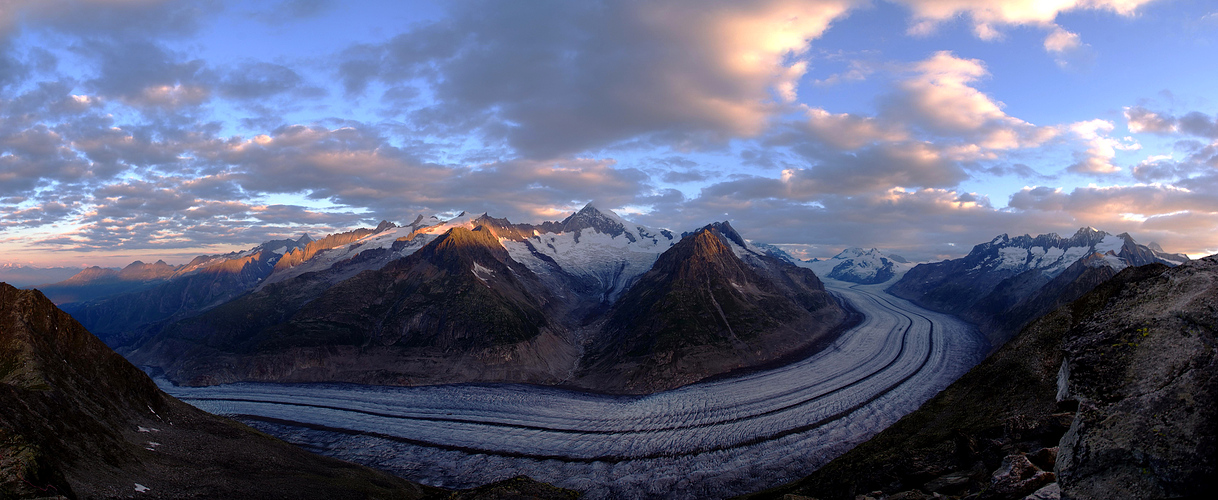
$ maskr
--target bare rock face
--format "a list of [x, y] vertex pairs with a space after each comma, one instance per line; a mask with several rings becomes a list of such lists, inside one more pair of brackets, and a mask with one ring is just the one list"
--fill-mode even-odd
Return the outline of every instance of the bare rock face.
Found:
[[1172, 268], [1155, 277], [1129, 284], [1112, 298], [1101, 314], [1094, 315], [1071, 331], [1063, 346], [1066, 362], [1062, 395], [1079, 401], [1079, 410], [1070, 430], [1062, 440], [1057, 466], [1063, 498], [1154, 498], [1203, 497], [1218, 490], [1218, 286], [1218, 259], [1213, 256]]
[[1037, 467], [1023, 454], [1016, 454], [1005, 457], [1000, 468], [993, 473], [990, 487], [985, 493], [990, 496], [1001, 497], [1019, 496], [1031, 493], [1046, 485], [1055, 481], [1054, 473], [1041, 470]]

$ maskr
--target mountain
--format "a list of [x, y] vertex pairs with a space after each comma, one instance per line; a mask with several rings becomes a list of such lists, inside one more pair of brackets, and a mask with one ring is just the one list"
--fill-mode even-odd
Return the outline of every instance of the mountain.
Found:
[[84, 269], [65, 280], [55, 283], [39, 286], [39, 289], [56, 303], [64, 303], [91, 300], [106, 296], [149, 287], [164, 281], [172, 276], [180, 267], [169, 265], [160, 260], [149, 265], [138, 260], [121, 269], [103, 268], [95, 266]]
[[[1185, 256], [1164, 253], [1136, 243], [1128, 233], [1113, 235], [1090, 228], [1082, 228], [1069, 238], [1063, 238], [1053, 233], [1034, 237], [1026, 235], [1013, 238], [1003, 234], [986, 243], [976, 245], [968, 255], [962, 258], [915, 266], [888, 289], [890, 293], [910, 300], [925, 308], [957, 315], [978, 325], [995, 347], [1001, 345], [1025, 323], [1037, 316], [1015, 316], [1016, 310], [1035, 312], [1020, 305], [1060, 275], [1066, 272], [1066, 277], [1059, 281], [1069, 282], [1078, 277], [1084, 267], [1108, 266], [1114, 273], [1127, 267], [1158, 263], [1175, 266], [1188, 260]], [[1083, 266], [1074, 266], [1081, 261], [1086, 261]]]
[[0, 282], [5, 282], [18, 287], [25, 287], [62, 281], [67, 279], [81, 271], [80, 267], [43, 267], [10, 263], [0, 264]]
[[754, 366], [806, 350], [825, 338], [846, 319], [846, 314], [813, 273], [759, 251], [747, 243], [727, 222], [712, 224], [686, 236], [659, 257], [654, 266], [610, 308], [600, 333], [589, 344], [575, 384], [616, 392], [647, 393], [673, 388], [733, 369]]
[[345, 272], [330, 275], [329, 282], [335, 283], [365, 270], [376, 269], [421, 247], [428, 240], [418, 239], [413, 246], [396, 244], [400, 240], [410, 240], [418, 230], [441, 223], [436, 217], [425, 218], [421, 215], [412, 223], [403, 227], [383, 219], [375, 229], [362, 229], [328, 235], [319, 240], [310, 240], [306, 242], [297, 242], [297, 248], [288, 252], [276, 263], [273, 272], [257, 286], [261, 288], [309, 273], [324, 272], [343, 262]]
[[660, 254], [672, 247], [678, 238], [670, 231], [654, 229], [625, 221], [611, 211], [598, 209], [590, 203], [561, 222], [545, 222], [536, 226], [518, 225], [523, 238], [503, 242], [514, 259], [524, 264], [542, 278], [560, 281], [575, 280], [572, 285], [601, 305], [613, 303], [640, 276], [651, 268]]
[[901, 276], [914, 266], [900, 256], [885, 254], [874, 248], [867, 250], [860, 248], [847, 248], [832, 258], [822, 261], [802, 262], [798, 265], [812, 269], [819, 275], [838, 280], [862, 284], [875, 284], [884, 283]]
[[[309, 244], [316, 252], [293, 266], [278, 269], [249, 292], [210, 309], [161, 323], [125, 351], [135, 363], [161, 368], [174, 383], [205, 385], [245, 380], [274, 381], [339, 381], [372, 384], [410, 385], [475, 381], [506, 381], [572, 385], [610, 392], [639, 392], [679, 386], [729, 370], [769, 363], [812, 350], [847, 318], [814, 274], [746, 241], [726, 223], [712, 225], [674, 245], [672, 232], [631, 224], [590, 204], [561, 222], [517, 225], [505, 219], [464, 214], [437, 224], [396, 227], [383, 223], [380, 232], [324, 238]], [[666, 307], [680, 307], [688, 318], [718, 318], [714, 324], [663, 322]], [[704, 296], [680, 297], [689, 280], [705, 280], [715, 290]], [[628, 335], [639, 352], [607, 349]], [[647, 302], [666, 295], [672, 300], [654, 305]], [[603, 375], [582, 367], [595, 365], [605, 368]], [[656, 359], [678, 359], [655, 369]], [[696, 264], [714, 255], [714, 266]], [[648, 368], [630, 368], [645, 360]]]
[[1218, 317], [1212, 299], [1218, 295], [1218, 255], [1170, 267], [1159, 263], [1126, 268], [1079, 299], [1033, 321], [1006, 345], [913, 413], [806, 478], [747, 498], [781, 498], [790, 494], [825, 499], [854, 499], [859, 494], [892, 498], [971, 498], [1020, 499], [1036, 491], [1036, 498], [1208, 498], [1218, 487], [1215, 453], [1218, 442], [1218, 367], [1213, 346], [1218, 339]]
[[512, 260], [491, 229], [481, 225], [472, 230], [457, 225], [409, 255], [376, 270], [368, 270], [328, 288], [323, 285], [305, 293], [301, 278], [274, 284], [197, 316], [173, 324], [130, 355], [135, 361], [163, 367], [170, 379], [190, 384], [208, 384], [242, 380], [311, 381], [327, 380], [382, 384], [418, 384], [502, 379], [554, 383], [568, 372], [577, 353], [556, 322], [563, 317], [549, 291], [528, 268]]
[[299, 248], [300, 240], [273, 240], [244, 251], [221, 255], [199, 256], [184, 266], [172, 267], [158, 261], [164, 271], [155, 275], [155, 281], [150, 280], [140, 289], [89, 301], [64, 304], [62, 308], [113, 347], [126, 347], [141, 341], [148, 327], [155, 324], [189, 316], [227, 301], [253, 288], [273, 271], [277, 263], [284, 254]]
[[227, 419], [211, 415], [162, 393], [148, 376], [115, 353], [39, 292], [0, 285], [0, 409], [0, 490], [5, 498], [65, 497], [70, 498], [114, 498], [146, 495], [162, 498], [222, 497], [233, 498], [418, 498], [446, 493], [360, 466], [311, 454]]

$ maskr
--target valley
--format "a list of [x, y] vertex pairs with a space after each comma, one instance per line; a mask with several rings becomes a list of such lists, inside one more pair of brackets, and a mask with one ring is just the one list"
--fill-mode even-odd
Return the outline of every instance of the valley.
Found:
[[209, 412], [235, 417], [262, 430], [316, 452], [368, 465], [435, 486], [468, 487], [522, 474], [563, 487], [585, 491], [586, 498], [716, 498], [751, 492], [802, 477], [908, 414], [979, 362], [991, 346], [973, 327], [953, 317], [929, 311], [881, 291], [884, 286], [825, 280], [826, 288], [865, 316], [862, 321], [839, 336], [830, 346], [805, 359], [778, 368], [695, 384], [644, 396], [615, 395], [522, 384], [462, 384], [410, 387], [328, 384], [237, 383], [206, 387], [175, 386], [162, 379], [158, 383], [170, 394]]

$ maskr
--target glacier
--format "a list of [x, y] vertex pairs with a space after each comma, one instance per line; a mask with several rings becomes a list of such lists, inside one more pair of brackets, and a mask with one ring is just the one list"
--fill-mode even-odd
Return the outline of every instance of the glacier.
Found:
[[990, 345], [973, 327], [953, 317], [928, 311], [884, 292], [881, 285], [861, 285], [826, 279], [826, 287], [864, 315], [862, 321], [821, 351], [801, 361], [773, 369], [704, 382], [645, 396], [617, 396], [522, 384], [464, 384], [412, 387], [363, 386], [344, 384], [289, 384], [241, 383], [207, 387], [179, 387], [158, 379], [165, 391], [208, 412], [231, 416], [313, 451], [389, 471], [412, 480], [443, 487], [465, 488], [523, 474], [563, 487], [585, 491], [585, 498], [720, 498], [755, 491], [802, 477], [887, 427], [951, 383], [983, 358]]

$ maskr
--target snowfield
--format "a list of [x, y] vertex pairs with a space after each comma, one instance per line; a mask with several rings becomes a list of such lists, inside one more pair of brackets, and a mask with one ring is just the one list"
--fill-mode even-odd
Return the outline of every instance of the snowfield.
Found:
[[586, 498], [720, 498], [762, 489], [804, 476], [909, 413], [980, 361], [990, 345], [970, 326], [950, 316], [927, 311], [883, 292], [880, 285], [863, 286], [826, 279], [826, 286], [866, 316], [826, 349], [804, 360], [775, 369], [644, 396], [613, 396], [518, 384], [468, 384], [419, 387], [244, 383], [199, 388], [175, 387], [160, 379], [165, 391], [209, 412], [232, 416], [313, 451], [387, 470], [406, 478], [438, 486], [463, 488], [524, 474], [563, 487], [586, 491]]

